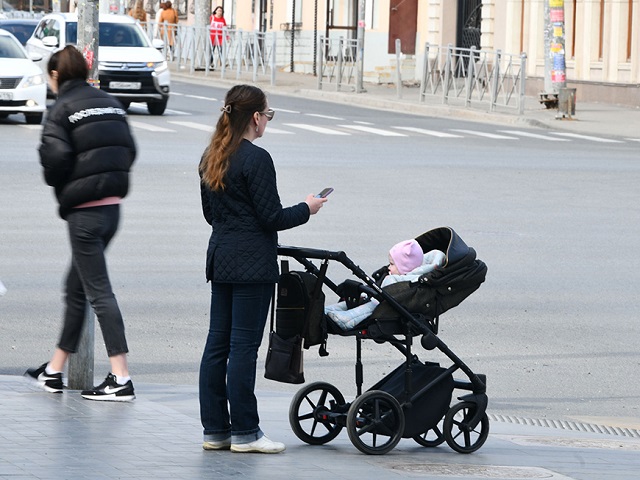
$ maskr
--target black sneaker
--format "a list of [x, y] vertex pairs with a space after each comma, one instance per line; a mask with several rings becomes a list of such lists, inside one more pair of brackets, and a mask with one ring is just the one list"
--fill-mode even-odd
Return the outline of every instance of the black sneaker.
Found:
[[30, 368], [25, 372], [24, 376], [32, 382], [36, 384], [41, 388], [48, 392], [55, 393], [62, 393], [64, 388], [62, 377], [62, 373], [47, 374], [45, 370], [48, 364], [47, 362], [36, 368]]
[[85, 390], [81, 392], [81, 396], [86, 399], [100, 401], [114, 401], [125, 402], [135, 400], [134, 388], [131, 379], [126, 384], [122, 385], [117, 383], [115, 375], [109, 373], [103, 383], [96, 387], [90, 390]]

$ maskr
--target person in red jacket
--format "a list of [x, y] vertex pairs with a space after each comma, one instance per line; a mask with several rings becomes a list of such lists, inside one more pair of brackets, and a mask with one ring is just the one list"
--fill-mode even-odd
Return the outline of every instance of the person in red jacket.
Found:
[[216, 50], [221, 61], [223, 38], [223, 28], [227, 25], [223, 15], [224, 15], [224, 11], [223, 7], [219, 6], [214, 9], [210, 18], [210, 36], [212, 48], [212, 63], [215, 63], [215, 54]]

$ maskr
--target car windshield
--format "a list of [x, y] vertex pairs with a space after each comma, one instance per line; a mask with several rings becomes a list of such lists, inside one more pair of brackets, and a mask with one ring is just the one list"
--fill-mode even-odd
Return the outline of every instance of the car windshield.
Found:
[[25, 45], [27, 40], [30, 38], [38, 22], [22, 23], [19, 21], [14, 22], [2, 21], [0, 24], [0, 28], [10, 32], [15, 36], [22, 45]]
[[0, 36], [0, 58], [16, 58], [23, 59], [27, 58], [22, 48], [13, 39], [8, 36]]
[[[99, 23], [99, 45], [110, 47], [114, 46], [125, 47], [148, 47], [149, 45], [147, 40], [140, 28], [136, 25], [117, 23]], [[67, 25], [67, 43], [73, 44], [77, 44], [77, 22], [69, 22]]]

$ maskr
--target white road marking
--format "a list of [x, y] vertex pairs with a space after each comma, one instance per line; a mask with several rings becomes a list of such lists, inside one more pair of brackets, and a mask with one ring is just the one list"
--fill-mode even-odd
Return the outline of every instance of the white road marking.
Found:
[[369, 133], [385, 136], [406, 137], [407, 135], [401, 133], [370, 127], [359, 125], [337, 125], [343, 128], [352, 129], [364, 132]]
[[545, 135], [537, 134], [529, 132], [522, 131], [508, 130], [499, 130], [500, 132], [510, 134], [521, 136], [549, 141], [571, 141], [566, 139], [550, 137]]
[[270, 134], [293, 134], [293, 132], [278, 129], [274, 127], [268, 126], [267, 128], [267, 132]]
[[626, 140], [636, 142], [640, 142], [640, 138], [626, 138]]
[[[146, 103], [134, 102], [132, 102], [129, 108], [133, 108], [140, 109], [147, 111], [147, 108]], [[164, 113], [171, 113], [177, 115], [184, 115], [189, 116], [193, 115], [191, 113], [177, 110], [170, 109], [166, 109]]]
[[37, 125], [23, 124], [19, 124], [20, 127], [32, 130], [40, 130], [44, 127], [41, 125]]
[[471, 135], [477, 136], [494, 139], [515, 139], [517, 138], [513, 137], [483, 132], [471, 130], [457, 129], [450, 129], [453, 131], [464, 133]]
[[459, 135], [442, 132], [424, 129], [416, 127], [403, 127], [397, 126], [392, 128], [394, 128], [408, 131], [437, 137], [448, 138], [463, 138], [463, 136]]
[[344, 118], [326, 115], [309, 113], [305, 113], [304, 115], [320, 118], [334, 120], [344, 121]]
[[370, 122], [360, 121], [354, 121], [354, 123], [365, 125], [372, 125], [374, 124]]
[[184, 121], [168, 121], [168, 123], [198, 130], [205, 131], [211, 133], [213, 132], [214, 128], [213, 126], [194, 122]]
[[580, 139], [588, 140], [603, 143], [624, 143], [623, 141], [611, 139], [607, 139], [599, 137], [593, 137], [595, 136], [577, 134], [573, 133], [557, 132], [551, 132], [552, 134], [562, 136], [573, 138]]
[[129, 124], [134, 127], [144, 130], [155, 132], [176, 133], [176, 130], [169, 129], [155, 125], [137, 121], [129, 119]]
[[310, 131], [327, 135], [352, 135], [348, 133], [323, 127], [305, 124], [294, 124], [288, 123], [284, 125], [302, 129]]
[[298, 111], [284, 109], [278, 108], [273, 109], [277, 112], [290, 113], [296, 114], [300, 114], [300, 112]]
[[186, 97], [196, 99], [209, 101], [213, 101], [215, 102], [220, 101], [216, 98], [212, 97], [201, 96], [195, 95], [183, 95]]

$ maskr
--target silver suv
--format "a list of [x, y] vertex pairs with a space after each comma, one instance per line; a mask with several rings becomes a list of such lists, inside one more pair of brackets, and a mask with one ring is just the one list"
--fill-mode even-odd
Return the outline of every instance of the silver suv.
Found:
[[[165, 45], [160, 39], [151, 42], [139, 24], [133, 18], [123, 15], [100, 14], [99, 19], [99, 48], [98, 52], [100, 89], [110, 93], [119, 99], [126, 109], [133, 102], [146, 102], [149, 113], [153, 115], [162, 115], [166, 108], [170, 92], [170, 74], [167, 63], [160, 51]], [[28, 52], [41, 55], [43, 59], [40, 63], [42, 70], [46, 72], [46, 65], [51, 54], [55, 51], [69, 44], [77, 44], [78, 17], [76, 13], [53, 13], [43, 17], [27, 42], [26, 48]]]

